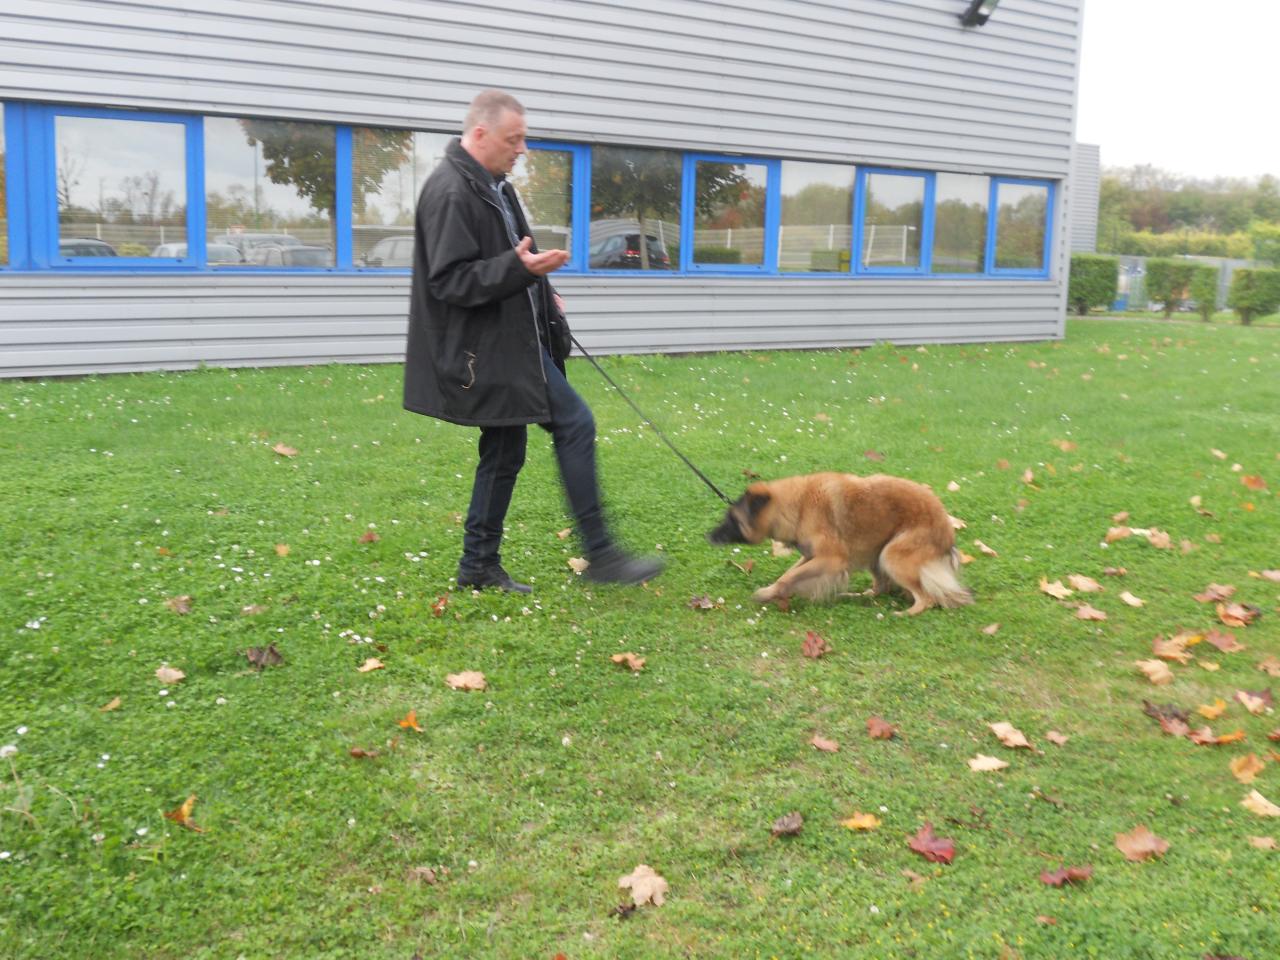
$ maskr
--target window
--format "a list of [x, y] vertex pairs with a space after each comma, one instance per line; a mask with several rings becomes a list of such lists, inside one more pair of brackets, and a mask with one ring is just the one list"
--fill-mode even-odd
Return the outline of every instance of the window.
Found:
[[187, 225], [187, 129], [181, 122], [126, 119], [107, 116], [60, 114], [54, 117], [53, 173], [56, 204], [56, 262], [113, 258], [181, 260], [186, 257]]
[[591, 269], [620, 270], [668, 271], [679, 267], [682, 182], [682, 156], [678, 151], [602, 146], [591, 149], [590, 222], [588, 241], [588, 264]]
[[926, 201], [927, 179], [925, 175], [886, 171], [864, 171], [859, 199], [860, 256], [858, 266], [859, 272], [922, 273], [925, 269], [921, 259]]
[[1049, 184], [1044, 182], [1018, 181], [998, 178], [995, 182], [996, 225], [994, 271], [1042, 274], [1048, 270], [1048, 252], [1046, 240], [1048, 236]]
[[851, 166], [783, 160], [781, 164], [781, 220], [778, 233], [778, 267], [781, 272], [848, 272], [850, 268], [855, 168]]
[[984, 176], [938, 173], [935, 179], [934, 221], [931, 272], [937, 274], [982, 274], [985, 270], [990, 179]]
[[573, 218], [574, 156], [573, 151], [539, 148], [531, 148], [528, 153], [519, 158], [510, 179], [525, 207], [525, 213], [538, 250], [561, 249], [574, 253], [572, 234]]
[[703, 267], [711, 265], [721, 268], [740, 265], [762, 268], [765, 264], [765, 244], [768, 168], [764, 162], [736, 161], [694, 158], [692, 203], [693, 209], [693, 246], [690, 267]]
[[332, 267], [334, 263], [336, 207], [336, 142], [334, 126], [313, 123], [243, 118], [209, 118], [205, 120], [205, 196], [208, 243], [236, 247], [241, 258], [239, 262], [210, 264], [219, 267], [273, 266], [279, 268]]
[[443, 159], [445, 149], [451, 138], [444, 134], [381, 128], [355, 128], [352, 132], [351, 200], [354, 266], [365, 268], [409, 268], [412, 263], [413, 228], [418, 196], [428, 176]]

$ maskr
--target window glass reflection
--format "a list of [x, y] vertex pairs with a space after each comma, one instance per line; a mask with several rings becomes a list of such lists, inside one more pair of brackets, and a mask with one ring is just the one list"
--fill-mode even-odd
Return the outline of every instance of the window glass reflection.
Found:
[[850, 266], [854, 180], [855, 168], [851, 166], [783, 160], [781, 164], [782, 177], [781, 192], [782, 198], [778, 264], [781, 272], [813, 272], [848, 271]]
[[861, 256], [863, 267], [913, 268], [920, 266], [920, 254], [925, 184], [923, 176], [871, 173], [866, 177], [866, 193]]
[[1044, 266], [1044, 247], [1048, 199], [1048, 187], [1041, 185], [1003, 183], [997, 183], [996, 267], [1002, 269], [1042, 270]]
[[236, 248], [241, 260], [212, 266], [260, 266], [286, 268], [333, 267], [336, 169], [335, 128], [325, 124], [244, 118], [206, 118], [204, 128], [206, 164], [206, 225], [208, 244]]
[[767, 168], [762, 164], [709, 161], [697, 161], [695, 167], [695, 204], [693, 262], [698, 265], [723, 264], [741, 264], [760, 265], [764, 264], [764, 238]]
[[935, 180], [935, 220], [931, 269], [932, 273], [971, 274], [984, 272], [990, 179], [984, 176], [938, 173]]
[[510, 176], [511, 181], [524, 205], [533, 238], [539, 250], [562, 249], [572, 253], [572, 217], [573, 155], [568, 151], [533, 149], [519, 159]]
[[452, 138], [445, 134], [385, 128], [353, 128], [352, 192], [353, 255], [356, 266], [371, 268], [409, 268], [412, 262], [413, 227], [418, 197], [428, 176], [444, 158], [444, 150]]
[[679, 266], [682, 169], [682, 156], [677, 151], [601, 146], [592, 148], [590, 233], [588, 240], [588, 264], [592, 269], [671, 270]]
[[[62, 257], [185, 257], [186, 227], [185, 127], [179, 123], [125, 119], [55, 116], [55, 182], [58, 216], [58, 254]], [[171, 245], [181, 243], [184, 253], [175, 253]]]

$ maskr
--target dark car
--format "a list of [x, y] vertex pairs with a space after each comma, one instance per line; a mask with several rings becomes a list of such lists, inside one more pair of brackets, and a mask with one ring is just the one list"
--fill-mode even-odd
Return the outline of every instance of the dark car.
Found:
[[254, 266], [277, 267], [329, 267], [333, 265], [331, 252], [327, 247], [302, 245], [276, 246], [264, 246], [256, 246], [251, 252], [251, 261]]
[[93, 238], [70, 238], [59, 241], [58, 256], [67, 257], [115, 257], [119, 254], [109, 243]]
[[[589, 249], [589, 267], [596, 269], [638, 269], [642, 268], [639, 234], [614, 235], [599, 242]], [[657, 237], [647, 236], [649, 269], [670, 269], [670, 257]]]
[[363, 266], [377, 268], [408, 267], [412, 265], [413, 237], [386, 237], [378, 241], [362, 258]]
[[246, 263], [254, 263], [253, 251], [258, 248], [266, 246], [277, 247], [300, 245], [301, 241], [296, 237], [288, 234], [268, 233], [228, 233], [216, 238], [212, 242], [233, 246], [239, 251]]

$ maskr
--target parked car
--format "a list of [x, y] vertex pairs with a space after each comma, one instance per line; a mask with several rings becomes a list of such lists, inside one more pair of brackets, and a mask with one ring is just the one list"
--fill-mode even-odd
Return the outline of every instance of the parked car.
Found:
[[303, 245], [277, 246], [262, 245], [254, 248], [251, 252], [251, 261], [254, 266], [277, 267], [329, 267], [333, 265], [331, 252], [328, 247]]
[[301, 241], [296, 237], [288, 234], [270, 233], [228, 233], [217, 238], [215, 242], [235, 247], [241, 254], [245, 262], [253, 263], [252, 251], [258, 247], [267, 246], [282, 247], [286, 246], [301, 245]]
[[365, 267], [410, 267], [412, 263], [413, 237], [384, 237], [372, 246], [360, 260]]
[[119, 255], [113, 246], [103, 241], [93, 238], [67, 238], [59, 241], [59, 256], [66, 257], [115, 257]]
[[[642, 265], [639, 238], [639, 234], [614, 235], [599, 242], [588, 250], [589, 267], [597, 269], [640, 269]], [[647, 235], [649, 269], [670, 269], [670, 258], [657, 236]]]
[[[244, 262], [244, 258], [237, 248], [228, 244], [216, 243], [209, 243], [206, 249], [206, 257], [209, 264], [219, 265], [224, 264], [239, 264]], [[186, 243], [165, 243], [157, 246], [151, 253], [152, 258], [173, 258], [178, 259], [187, 257], [188, 246]]]

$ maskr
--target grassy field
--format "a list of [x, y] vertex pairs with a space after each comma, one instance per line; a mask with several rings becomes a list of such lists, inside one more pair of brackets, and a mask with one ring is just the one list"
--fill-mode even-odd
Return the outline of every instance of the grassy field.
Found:
[[[0, 604], [0, 955], [6, 957], [385, 958], [1175, 958], [1280, 956], [1280, 854], [1249, 839], [1280, 836], [1280, 824], [1240, 806], [1251, 789], [1280, 804], [1275, 713], [1250, 714], [1234, 694], [1276, 686], [1257, 664], [1280, 653], [1280, 585], [1260, 575], [1280, 564], [1280, 330], [1181, 322], [1071, 320], [1066, 342], [608, 359], [607, 368], [715, 481], [736, 496], [748, 470], [770, 478], [825, 469], [895, 473], [931, 484], [957, 518], [975, 606], [902, 619], [900, 597], [762, 610], [749, 597], [792, 562], [763, 547], [713, 548], [704, 541], [722, 507], [581, 360], [569, 372], [596, 412], [606, 499], [623, 540], [667, 557], [668, 572], [645, 588], [593, 588], [576, 575], [548, 439], [536, 429], [509, 519], [506, 567], [536, 587], [531, 598], [452, 590], [476, 434], [401, 411], [398, 366], [250, 370], [0, 383], [6, 555]], [[1248, 649], [1228, 654], [1202, 641], [1155, 687], [1133, 664], [1152, 657], [1152, 638], [1219, 627]], [[1189, 710], [1192, 722], [1245, 740], [1199, 747], [1144, 716], [1143, 698]], [[670, 884], [666, 902], [619, 915], [619, 878], [647, 863]], [[1212, 581], [1262, 612], [1252, 626], [1229, 628], [1196, 595]], [[1170, 844], [1161, 858], [1129, 863], [1114, 838], [1143, 824]], [[907, 846], [926, 821], [956, 845], [953, 863], [930, 863]], [[1105, 590], [1054, 600], [1038, 584], [1079, 574], [1097, 579]], [[1120, 511], [1130, 527], [1168, 532], [1170, 550], [1137, 535], [1103, 544]], [[1089, 864], [1091, 880], [1055, 889], [1040, 872]], [[987, 726], [1005, 720], [1023, 731], [1034, 749], [1005, 748]], [[1238, 783], [1228, 763], [1253, 752], [1265, 765], [1253, 784]], [[255, 670], [243, 651], [271, 643], [284, 662]], [[486, 691], [455, 691], [445, 676], [482, 670]], [[833, 651], [817, 661], [800, 654], [807, 630], [825, 637]], [[773, 837], [773, 821], [796, 810], [805, 820], [799, 835]], [[857, 813], [874, 813], [881, 825], [858, 833], [839, 823]], [[867, 736], [873, 714], [900, 728], [891, 741]], [[998, 773], [969, 770], [979, 752], [1010, 763]], [[165, 817], [193, 794], [192, 829]], [[638, 674], [610, 662], [621, 651], [647, 659]], [[1218, 697], [1228, 705], [1213, 722], [1194, 712]], [[1105, 613], [1106, 621], [1078, 619], [1081, 601]], [[815, 751], [814, 734], [839, 742], [838, 753]]]

